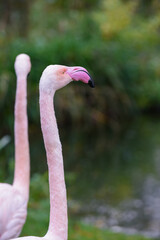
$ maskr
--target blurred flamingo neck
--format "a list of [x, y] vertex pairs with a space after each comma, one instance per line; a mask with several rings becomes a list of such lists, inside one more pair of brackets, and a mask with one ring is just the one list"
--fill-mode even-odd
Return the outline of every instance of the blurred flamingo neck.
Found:
[[13, 184], [26, 198], [28, 201], [29, 190], [30, 168], [29, 146], [28, 137], [28, 128], [27, 107], [27, 76], [23, 75], [19, 76], [21, 77], [17, 77], [17, 87], [16, 91], [15, 108], [15, 120], [14, 124], [15, 140], [15, 165], [14, 180]]
[[50, 220], [49, 227], [47, 235], [60, 240], [67, 240], [68, 230], [67, 204], [66, 189], [64, 177], [64, 172], [63, 161], [62, 150], [57, 124], [54, 110], [53, 105], [53, 99], [54, 93], [52, 95], [40, 89], [40, 109], [41, 125], [44, 141], [46, 152], [49, 171], [49, 179], [50, 201]]

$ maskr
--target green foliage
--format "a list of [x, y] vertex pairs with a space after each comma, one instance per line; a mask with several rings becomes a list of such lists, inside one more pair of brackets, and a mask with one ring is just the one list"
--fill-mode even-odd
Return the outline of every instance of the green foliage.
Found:
[[[16, 1], [14, 5], [9, 1], [2, 0], [3, 4], [0, 8], [1, 13], [0, 20], [0, 45], [1, 49], [0, 60], [0, 109], [1, 137], [7, 133], [13, 136], [13, 116], [16, 82], [13, 65], [16, 55], [22, 52], [29, 54], [32, 62], [32, 70], [28, 80], [28, 113], [31, 133], [35, 132], [39, 127], [38, 84], [43, 69], [50, 64], [81, 65], [87, 68], [94, 78], [96, 87], [93, 91], [80, 83], [75, 83], [63, 89], [56, 95], [56, 111], [59, 124], [69, 125], [80, 121], [88, 125], [110, 124], [116, 130], [123, 119], [134, 114], [138, 110], [142, 110], [160, 103], [160, 60], [159, 56], [160, 44], [159, 30], [160, 18], [159, 1], [155, 0], [150, 1], [138, 0], [134, 1], [124, 0], [76, 0], [57, 1], [50, 0], [46, 1], [40, 0], [30, 1], [24, 0], [23, 5]], [[47, 175], [42, 176], [34, 175], [31, 182], [31, 193], [28, 217], [22, 235], [44, 235], [48, 226], [49, 210], [48, 179]], [[69, 238], [74, 240], [103, 239], [145, 239], [140, 237], [117, 234], [76, 223], [71, 220], [69, 227]], [[131, 192], [128, 184], [127, 188], [121, 179], [115, 188], [115, 193], [119, 187], [123, 198]], [[0, 163], [1, 169], [13, 168], [12, 163], [8, 156], [13, 156], [13, 147], [5, 156], [9, 161]], [[69, 185], [80, 181], [76, 173], [71, 172], [66, 174], [66, 179]], [[104, 133], [104, 141], [95, 143], [97, 147], [106, 144], [106, 137]], [[92, 177], [92, 184], [97, 184], [98, 178], [95, 171], [95, 181]], [[107, 188], [97, 191], [97, 195], [101, 195]], [[1, 170], [0, 174], [1, 178], [7, 178]], [[72, 158], [76, 155], [72, 154], [70, 158], [72, 164]], [[82, 147], [79, 146], [79, 153]], [[12, 181], [10, 176], [8, 181]]]
[[[27, 220], [24, 226], [21, 236], [26, 236], [30, 235], [37, 236], [44, 236], [48, 228], [49, 214], [49, 199], [47, 183], [47, 174], [45, 174], [41, 176], [37, 174], [32, 177], [31, 182], [30, 195], [31, 195], [29, 203]], [[113, 240], [143, 240], [148, 239], [141, 236], [131, 236], [123, 234], [116, 233], [110, 232], [112, 231], [102, 230], [98, 229], [98, 228], [83, 224], [74, 220], [69, 216], [69, 240], [104, 240], [108, 239]]]
[[[25, 21], [26, 37], [15, 29], [2, 32], [0, 36], [0, 44], [2, 51], [0, 58], [0, 110], [3, 117], [1, 125], [7, 124], [11, 129], [13, 122], [13, 109], [16, 83], [13, 66], [14, 60], [17, 54], [21, 52], [26, 52], [31, 56], [32, 64], [32, 70], [28, 80], [29, 120], [34, 124], [39, 122], [38, 89], [38, 85], [41, 74], [44, 68], [50, 64], [81, 65], [87, 68], [91, 73], [95, 81], [96, 87], [93, 91], [80, 83], [74, 84], [58, 93], [56, 99], [56, 107], [62, 123], [82, 121], [86, 124], [86, 119], [91, 119], [91, 121], [99, 125], [106, 123], [116, 126], [125, 118], [137, 112], [156, 104], [160, 104], [160, 91], [159, 50], [160, 42], [159, 34], [160, 18], [159, 3], [153, 0], [148, 5], [144, 6], [143, 1], [127, 1], [117, 0], [91, 1], [74, 1], [70, 0], [66, 1], [45, 1], [39, 0], [28, 4], [28, 14]], [[22, 5], [17, 13], [20, 17], [22, 13]], [[17, 22], [13, 16], [13, 21]], [[24, 22], [18, 24], [24, 24]]]
[[[159, 66], [160, 62], [158, 54], [159, 50], [159, 42], [160, 11], [156, 11], [147, 18], [137, 12], [139, 5], [139, 1], [127, 1], [127, 3], [120, 0], [108, 0], [103, 2], [103, 9], [95, 13], [95, 18], [99, 23], [102, 36], [105, 41], [111, 47], [113, 44], [116, 50], [112, 49], [110, 53], [113, 71], [120, 83], [120, 85], [115, 84], [114, 89], [118, 86], [123, 86], [127, 93], [130, 99], [134, 98], [137, 106], [142, 109], [157, 102], [159, 103], [160, 97], [160, 85], [159, 76], [160, 78]], [[114, 77], [110, 77], [113, 84], [114, 82]], [[154, 0], [150, 5], [157, 3]], [[122, 89], [118, 89], [122, 92]]]
[[114, 233], [109, 231], [100, 230], [96, 228], [90, 226], [82, 225], [84, 224], [74, 223], [76, 224], [72, 224], [69, 233], [70, 233], [69, 238], [69, 240], [91, 240], [89, 239], [96, 240], [107, 240], [105, 239], [114, 240], [144, 240], [146, 239], [150, 240], [147, 238], [145, 238], [141, 236], [131, 236], [123, 234]]

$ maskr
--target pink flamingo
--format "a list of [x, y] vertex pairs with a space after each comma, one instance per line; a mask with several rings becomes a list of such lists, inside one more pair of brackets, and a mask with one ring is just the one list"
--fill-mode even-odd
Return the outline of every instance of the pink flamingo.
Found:
[[29, 195], [29, 189], [30, 167], [29, 149], [28, 136], [28, 131], [27, 108], [27, 102], [26, 98], [27, 94], [26, 88], [28, 87], [26, 82], [28, 73], [30, 72], [31, 66], [29, 55], [21, 54], [16, 57], [15, 64], [15, 69], [17, 77], [17, 84], [15, 106], [15, 124], [14, 128], [15, 132], [15, 168], [13, 185], [2, 183], [0, 185], [0, 240], [8, 240], [12, 238], [18, 237], [25, 222], [26, 217], [27, 213], [27, 206]]
[[58, 65], [49, 65], [43, 72], [40, 81], [40, 108], [41, 124], [42, 130], [45, 146], [46, 152], [49, 171], [49, 178], [50, 200], [50, 219], [48, 231], [46, 235], [43, 238], [30, 236], [14, 239], [31, 240], [41, 239], [48, 240], [67, 240], [68, 230], [67, 203], [66, 190], [64, 176], [64, 172], [62, 150], [55, 114], [53, 106], [53, 98], [56, 91], [69, 83], [73, 80], [77, 81], [80, 80], [85, 83], [87, 83], [92, 87], [94, 87], [94, 83], [86, 69], [81, 67], [69, 67]]

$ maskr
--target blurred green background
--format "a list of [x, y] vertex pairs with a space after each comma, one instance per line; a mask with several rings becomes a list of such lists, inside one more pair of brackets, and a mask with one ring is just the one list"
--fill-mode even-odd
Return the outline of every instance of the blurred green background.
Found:
[[160, 239], [160, 119], [160, 0], [45, 0], [35, 0], [31, 1], [23, 0], [0, 0], [0, 138], [10, 136], [10, 142], [5, 148], [0, 140], [0, 182], [12, 182], [14, 165], [14, 106], [16, 83], [16, 79], [14, 71], [14, 61], [17, 54], [24, 52], [31, 56], [32, 69], [28, 79], [28, 109], [31, 162], [31, 193], [28, 211], [28, 218], [21, 235], [32, 235], [43, 236], [47, 230], [49, 213], [48, 184], [47, 166], [39, 120], [38, 87], [40, 76], [45, 67], [50, 64], [59, 64], [71, 66], [83, 66], [90, 72], [96, 84], [96, 88], [92, 89], [80, 82], [71, 84], [56, 94], [55, 104], [56, 112], [64, 154], [65, 174], [68, 196], [69, 220], [69, 239], [79, 240], [128, 239], [138, 240], [146, 237]]

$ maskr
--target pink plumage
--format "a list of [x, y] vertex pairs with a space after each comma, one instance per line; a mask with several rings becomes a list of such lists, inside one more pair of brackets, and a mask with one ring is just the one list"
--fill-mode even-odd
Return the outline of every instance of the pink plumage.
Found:
[[18, 237], [25, 222], [27, 214], [27, 201], [25, 200], [20, 192], [12, 186], [8, 184], [0, 184], [0, 234], [0, 239], [3, 240], [8, 240], [14, 237]]
[[15, 169], [14, 180], [13, 185], [2, 183], [0, 185], [0, 240], [8, 240], [19, 236], [26, 219], [27, 213], [27, 206], [29, 194], [29, 179], [30, 165], [29, 154], [28, 131], [27, 106], [27, 102], [26, 98], [27, 94], [26, 85], [27, 76], [30, 71], [31, 67], [30, 59], [28, 55], [24, 54], [21, 54], [17, 56], [15, 63], [15, 69], [17, 77], [16, 102], [15, 100]]

